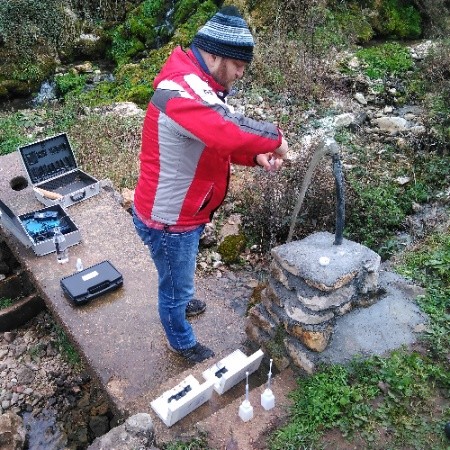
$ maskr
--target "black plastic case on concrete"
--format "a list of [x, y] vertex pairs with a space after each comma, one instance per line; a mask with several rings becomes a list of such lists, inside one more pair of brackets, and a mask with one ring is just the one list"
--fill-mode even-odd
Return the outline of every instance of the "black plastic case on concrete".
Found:
[[64, 210], [60, 205], [55, 205], [18, 216], [13, 213], [10, 208], [0, 200], [0, 224], [6, 228], [11, 233], [26, 247], [31, 247], [36, 255], [41, 256], [55, 252], [55, 245], [53, 241], [54, 229], [56, 226], [60, 227], [62, 232], [66, 239], [68, 246], [72, 246], [81, 242], [81, 235], [79, 230]]
[[76, 305], [83, 305], [95, 298], [117, 289], [123, 285], [123, 279], [122, 275], [110, 262], [106, 260], [88, 268], [61, 279], [60, 284], [65, 295]]
[[[52, 137], [19, 147], [21, 157], [29, 178], [35, 190], [35, 194], [38, 200], [47, 206], [58, 204], [67, 207], [73, 204], [91, 197], [99, 193], [99, 181], [77, 168], [77, 164], [67, 136], [63, 133]], [[60, 198], [52, 199], [55, 195]], [[41, 191], [46, 191], [46, 194]]]

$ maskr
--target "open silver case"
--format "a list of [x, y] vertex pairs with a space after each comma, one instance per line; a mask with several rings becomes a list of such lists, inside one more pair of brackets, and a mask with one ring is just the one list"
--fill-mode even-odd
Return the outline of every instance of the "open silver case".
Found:
[[77, 227], [61, 206], [58, 204], [52, 206], [18, 216], [13, 213], [9, 207], [0, 200], [0, 225], [16, 237], [24, 246], [32, 249], [36, 255], [42, 256], [56, 251], [53, 239], [54, 231], [55, 227], [59, 227], [65, 238], [69, 247], [78, 244], [81, 240], [81, 234]]
[[99, 193], [99, 184], [98, 180], [79, 169], [68, 138], [65, 132], [54, 136], [19, 147], [18, 150], [37, 199], [46, 206], [58, 204], [64, 207], [68, 207], [83, 200], [87, 199]]

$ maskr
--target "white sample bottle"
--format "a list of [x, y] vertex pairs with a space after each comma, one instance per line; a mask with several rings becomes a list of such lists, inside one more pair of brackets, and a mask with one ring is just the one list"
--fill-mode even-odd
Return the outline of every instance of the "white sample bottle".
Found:
[[266, 389], [264, 391], [261, 395], [261, 404], [265, 410], [269, 410], [275, 407], [275, 398], [273, 393], [271, 389], [271, 385], [272, 367], [273, 359], [270, 359], [270, 366], [268, 376], [268, 380]]
[[249, 400], [249, 387], [248, 380], [249, 372], [246, 372], [245, 400], [242, 402], [239, 408], [239, 416], [245, 423], [253, 418], [253, 408]]
[[67, 263], [69, 259], [67, 242], [62, 232], [60, 227], [54, 227], [54, 234], [53, 241], [55, 245], [56, 252], [57, 258], [58, 263]]

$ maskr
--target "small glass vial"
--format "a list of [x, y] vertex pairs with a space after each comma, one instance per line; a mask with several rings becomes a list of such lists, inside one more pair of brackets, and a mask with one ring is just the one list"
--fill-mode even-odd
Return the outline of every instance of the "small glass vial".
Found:
[[76, 265], [76, 269], [78, 272], [83, 270], [84, 268], [81, 258], [77, 258]]
[[53, 241], [55, 245], [56, 252], [57, 258], [58, 263], [66, 263], [69, 261], [68, 250], [67, 242], [62, 232], [60, 227], [54, 227], [54, 234]]

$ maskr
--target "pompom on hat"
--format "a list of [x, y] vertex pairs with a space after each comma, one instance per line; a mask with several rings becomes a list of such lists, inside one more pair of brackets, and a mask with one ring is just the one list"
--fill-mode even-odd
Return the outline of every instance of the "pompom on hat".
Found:
[[197, 47], [209, 53], [219, 56], [240, 60], [250, 63], [253, 57], [254, 40], [247, 24], [235, 6], [226, 6], [217, 12], [197, 33], [194, 37], [192, 44]]

